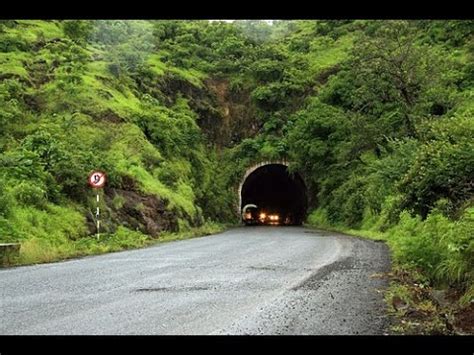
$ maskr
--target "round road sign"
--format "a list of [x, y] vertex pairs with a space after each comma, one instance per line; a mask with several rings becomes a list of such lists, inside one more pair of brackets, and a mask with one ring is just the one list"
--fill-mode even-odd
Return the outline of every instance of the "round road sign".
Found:
[[93, 188], [101, 188], [105, 185], [106, 179], [106, 175], [104, 172], [98, 171], [94, 171], [89, 175], [88, 180], [89, 185]]

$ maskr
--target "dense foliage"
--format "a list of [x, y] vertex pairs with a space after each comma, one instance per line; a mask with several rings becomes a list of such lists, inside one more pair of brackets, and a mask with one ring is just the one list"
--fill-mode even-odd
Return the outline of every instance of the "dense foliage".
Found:
[[[0, 231], [2, 240], [39, 240], [58, 245], [70, 240], [86, 240], [93, 232], [93, 196], [84, 179], [93, 168], [106, 169], [109, 179], [104, 201], [105, 231], [111, 235], [152, 234], [145, 214], [150, 195], [162, 205], [160, 232], [186, 229], [204, 224], [205, 220], [235, 221], [236, 185], [247, 166], [264, 159], [290, 159], [291, 169], [304, 175], [314, 202], [309, 223], [329, 227], [337, 226], [387, 233], [397, 263], [423, 270], [433, 282], [457, 284], [473, 293], [474, 223], [472, 216], [474, 205], [473, 40], [473, 21], [280, 21], [237, 21], [233, 23], [200, 21], [3, 21], [0, 25], [0, 191]], [[142, 216], [124, 224], [122, 216]]]

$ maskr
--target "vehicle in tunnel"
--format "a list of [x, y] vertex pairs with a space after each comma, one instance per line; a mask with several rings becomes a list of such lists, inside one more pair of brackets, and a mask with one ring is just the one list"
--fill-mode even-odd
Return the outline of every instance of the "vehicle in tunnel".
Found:
[[267, 214], [264, 210], [259, 210], [257, 206], [253, 204], [250, 204], [245, 206], [242, 210], [242, 221], [247, 225], [278, 225], [282, 223], [279, 213], [271, 213]]
[[274, 225], [279, 225], [280, 223], [280, 217], [278, 213], [267, 213], [263, 211], [260, 211], [258, 219], [260, 224], [265, 225], [263, 224]]
[[301, 222], [296, 221], [291, 213], [282, 213], [276, 212], [268, 213], [264, 211], [257, 208], [252, 208], [243, 213], [242, 221], [247, 225], [300, 225]]
[[247, 208], [247, 209], [243, 210], [242, 217], [243, 222], [247, 225], [273, 225], [288, 224], [289, 218], [283, 218], [277, 213], [267, 213], [263, 210], [259, 210], [257, 207]]
[[247, 176], [242, 186], [241, 193], [241, 205], [244, 206], [251, 204], [258, 207], [253, 209], [251, 213], [247, 212], [247, 220], [243, 214], [243, 220], [246, 225], [252, 224], [267, 225], [301, 225], [306, 217], [307, 203], [307, 193], [306, 186], [300, 175], [296, 173], [292, 174], [289, 173], [286, 165], [280, 164], [268, 164], [257, 168]]
[[246, 204], [242, 210], [242, 221], [247, 225], [255, 225], [259, 223], [259, 214], [258, 207], [254, 204]]

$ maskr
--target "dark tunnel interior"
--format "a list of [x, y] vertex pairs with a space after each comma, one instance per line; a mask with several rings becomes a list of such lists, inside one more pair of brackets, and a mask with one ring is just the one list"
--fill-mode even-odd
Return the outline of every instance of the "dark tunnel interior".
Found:
[[[279, 164], [269, 164], [258, 168], [247, 177], [242, 187], [241, 194], [242, 202], [241, 209], [248, 204], [253, 204], [258, 207], [252, 210], [252, 220], [260, 224], [297, 225], [301, 225], [306, 217], [307, 203], [307, 190], [304, 182], [299, 174], [289, 174], [286, 166]], [[269, 221], [274, 223], [269, 223], [265, 218], [277, 215], [278, 221]], [[246, 218], [243, 217], [245, 224], [251, 224], [246, 222]]]

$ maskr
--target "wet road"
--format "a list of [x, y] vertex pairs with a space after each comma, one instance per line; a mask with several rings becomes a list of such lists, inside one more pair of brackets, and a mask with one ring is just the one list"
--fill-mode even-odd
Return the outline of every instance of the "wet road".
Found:
[[329, 232], [317, 231], [299, 227], [242, 227], [211, 236], [163, 244], [142, 249], [83, 258], [62, 262], [0, 270], [0, 334], [384, 334], [388, 324], [382, 291], [387, 282], [377, 274], [389, 270], [388, 248], [383, 244]]

